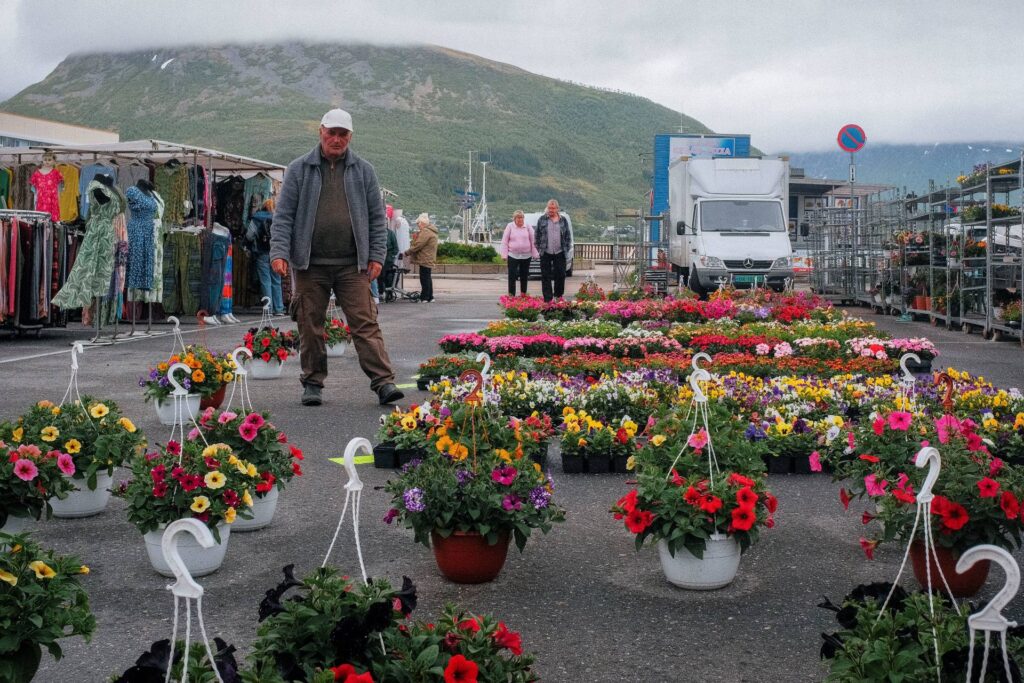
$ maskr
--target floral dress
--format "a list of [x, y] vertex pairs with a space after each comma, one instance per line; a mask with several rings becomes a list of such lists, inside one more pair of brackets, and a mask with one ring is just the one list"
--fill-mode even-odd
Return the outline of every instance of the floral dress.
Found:
[[106, 295], [111, 277], [115, 268], [116, 246], [114, 220], [124, 209], [120, 194], [98, 181], [92, 181], [87, 188], [88, 192], [98, 191], [111, 200], [104, 204], [93, 202], [86, 227], [86, 234], [67, 280], [52, 302], [63, 309], [84, 308], [90, 306], [93, 297]]
[[154, 259], [154, 221], [157, 210], [157, 201], [152, 195], [133, 185], [124, 192], [132, 215], [127, 223], [128, 245], [127, 286], [132, 289], [147, 290], [151, 288], [153, 281]]
[[35, 191], [35, 210], [49, 213], [54, 221], [61, 221], [61, 213], [59, 195], [60, 186], [63, 182], [63, 177], [58, 169], [54, 168], [45, 174], [40, 170], [36, 170], [30, 178], [30, 183]]

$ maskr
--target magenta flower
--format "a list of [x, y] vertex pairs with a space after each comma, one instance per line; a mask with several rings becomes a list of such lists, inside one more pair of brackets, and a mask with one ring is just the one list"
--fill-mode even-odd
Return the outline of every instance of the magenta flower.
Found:
[[961, 426], [957, 418], [951, 415], [945, 415], [940, 418], [935, 423], [939, 440], [943, 444], [947, 443], [952, 435], [959, 434], [961, 430]]
[[888, 481], [883, 479], [879, 481], [874, 473], [868, 475], [864, 478], [865, 486], [867, 492], [869, 496], [876, 497], [884, 496], [888, 485]]
[[522, 506], [521, 500], [517, 494], [507, 494], [502, 501], [502, 507], [507, 511], [520, 510]]
[[898, 411], [897, 412], [893, 412], [888, 415], [888, 424], [890, 429], [900, 431], [907, 431], [911, 425], [912, 419], [911, 413]]
[[258, 413], [253, 412], [248, 415], [245, 420], [248, 423], [254, 425], [258, 429], [264, 425], [265, 421], [263, 417]]
[[24, 481], [32, 481], [38, 474], [38, 467], [30, 460], [22, 458], [15, 461], [14, 466], [14, 474], [20, 479]]
[[200, 433], [197, 428], [192, 428], [187, 436], [188, 441], [192, 441], [198, 438]]
[[236, 413], [229, 411], [225, 411], [218, 416], [218, 422], [222, 425], [233, 420], [237, 417]]
[[492, 472], [491, 476], [492, 480], [503, 485], [508, 486], [513, 483], [518, 473], [517, 469], [510, 465], [506, 465], [499, 468], [495, 468]]
[[809, 466], [812, 472], [822, 472], [822, 466], [820, 460], [820, 455], [818, 451], [813, 451], [809, 457]]
[[243, 422], [239, 427], [238, 431], [242, 438], [248, 442], [252, 442], [258, 434], [258, 428], [251, 423], [247, 422]]
[[179, 443], [173, 440], [168, 440], [166, 448], [167, 453], [171, 454], [176, 456], [181, 454], [181, 447]]
[[57, 465], [61, 472], [68, 476], [74, 475], [75, 471], [75, 467], [73, 459], [69, 454], [62, 453], [57, 456]]
[[708, 444], [708, 434], [703, 427], [699, 431], [694, 433], [689, 436], [687, 441], [688, 445], [696, 450], [700, 450]]

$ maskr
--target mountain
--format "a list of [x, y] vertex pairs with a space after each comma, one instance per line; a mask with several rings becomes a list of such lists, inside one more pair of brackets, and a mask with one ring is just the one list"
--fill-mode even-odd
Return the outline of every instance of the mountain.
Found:
[[[270, 45], [195, 47], [69, 56], [47, 77], [0, 104], [5, 111], [119, 131], [122, 140], [153, 138], [204, 146], [285, 164], [314, 146], [320, 116], [330, 107], [341, 106], [353, 112], [355, 133], [353, 148], [375, 165], [382, 184], [399, 194], [398, 204], [414, 215], [425, 210], [446, 217], [456, 213], [453, 190], [465, 186], [469, 150], [479, 151], [478, 159], [487, 160], [487, 191], [492, 217], [504, 224], [514, 209], [541, 210], [547, 198], [556, 197], [578, 222], [608, 222], [616, 211], [639, 206], [650, 183], [649, 156], [643, 165], [639, 154], [651, 152], [654, 134], [669, 131], [712, 132], [699, 122], [638, 96], [583, 86], [534, 74], [509, 65], [437, 46], [394, 47], [293, 43]], [[479, 164], [475, 164], [474, 188], [480, 190]]]
[[[1024, 142], [995, 142], [939, 143], [931, 145], [906, 145], [868, 144], [855, 155], [858, 182], [892, 185], [920, 194], [928, 190], [930, 179], [939, 187], [956, 185], [956, 176], [969, 173], [976, 164], [1007, 162], [1019, 158]], [[833, 151], [791, 154], [791, 166], [804, 168], [807, 177], [845, 179], [848, 175], [850, 156], [837, 148]]]

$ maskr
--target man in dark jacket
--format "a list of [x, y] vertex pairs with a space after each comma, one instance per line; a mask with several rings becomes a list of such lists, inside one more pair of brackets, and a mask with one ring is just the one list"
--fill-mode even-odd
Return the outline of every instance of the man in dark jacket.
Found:
[[572, 235], [566, 218], [560, 214], [558, 201], [552, 198], [547, 204], [547, 213], [539, 218], [535, 227], [535, 245], [540, 254], [541, 280], [543, 297], [546, 302], [563, 296], [566, 273], [566, 257], [572, 245]]
[[290, 312], [298, 324], [302, 371], [302, 405], [320, 405], [323, 382], [327, 375], [327, 360], [323, 326], [332, 289], [347, 319], [361, 368], [368, 377], [381, 405], [405, 398], [394, 384], [394, 376], [377, 320], [369, 283], [380, 275], [386, 252], [386, 221], [384, 205], [374, 168], [348, 148], [353, 131], [351, 114], [335, 108], [323, 116], [319, 130], [320, 144], [307, 154], [291, 162], [286, 171], [273, 218], [270, 251], [272, 269], [283, 276], [292, 268], [294, 291]]

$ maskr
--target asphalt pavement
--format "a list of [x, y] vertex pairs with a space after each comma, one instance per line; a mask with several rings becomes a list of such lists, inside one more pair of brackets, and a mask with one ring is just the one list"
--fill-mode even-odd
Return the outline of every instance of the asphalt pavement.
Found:
[[[557, 501], [568, 510], [567, 520], [546, 536], [534, 535], [521, 555], [513, 548], [498, 580], [479, 586], [457, 586], [440, 577], [430, 550], [413, 542], [411, 533], [381, 523], [389, 501], [379, 489], [390, 473], [364, 465], [361, 536], [368, 573], [399, 583], [406, 574], [418, 584], [420, 601], [414, 617], [433, 618], [448, 601], [475, 612], [494, 614], [522, 634], [524, 647], [537, 656], [536, 670], [544, 681], [555, 683], [714, 681], [816, 681], [824, 676], [818, 657], [821, 631], [834, 629], [831, 614], [814, 606], [824, 594], [838, 600], [857, 583], [894, 578], [900, 557], [896, 548], [881, 547], [874, 562], [866, 562], [857, 542], [862, 533], [860, 509], [842, 510], [835, 485], [826, 475], [769, 477], [780, 503], [776, 528], [762, 532], [761, 541], [744, 555], [736, 582], [720, 591], [692, 592], [676, 589], [664, 580], [654, 548], [635, 552], [632, 536], [607, 510], [628, 488], [626, 475], [563, 475], [557, 456], [552, 459]], [[246, 652], [256, 636], [258, 601], [279, 579], [281, 566], [294, 563], [300, 575], [316, 568], [324, 557], [344, 502], [344, 469], [330, 462], [354, 436], [373, 439], [382, 410], [351, 352], [331, 361], [322, 407], [300, 407], [297, 363], [290, 361], [281, 379], [251, 383], [253, 399], [306, 452], [305, 473], [284, 491], [272, 526], [258, 532], [232, 534], [223, 568], [203, 579], [206, 628]], [[170, 636], [173, 604], [166, 580], [150, 569], [141, 535], [127, 522], [123, 503], [115, 498], [103, 514], [82, 520], [52, 520], [38, 525], [37, 539], [60, 552], [77, 554], [93, 570], [84, 580], [99, 624], [91, 644], [76, 638], [62, 642], [66, 656], [58, 663], [46, 656], [37, 681], [100, 681], [127, 668], [152, 642]], [[418, 364], [438, 351], [434, 340], [446, 333], [476, 330], [498, 316], [497, 297], [505, 287], [500, 277], [438, 281], [436, 304], [397, 303], [380, 306], [380, 320], [400, 385], [413, 384]], [[12, 418], [40, 399], [59, 400], [67, 383], [70, 340], [89, 337], [79, 325], [64, 331], [45, 331], [40, 339], [0, 339], [0, 417]], [[137, 378], [173, 348], [168, 335], [107, 347], [91, 348], [81, 357], [80, 390], [115, 399], [153, 442], [170, 435], [143, 399]], [[996, 378], [1001, 385], [1024, 385], [1023, 353], [1017, 345], [989, 342], [920, 325], [878, 319], [882, 328], [909, 336], [931, 335], [950, 364]], [[239, 342], [247, 324], [198, 331], [188, 325], [186, 341], [204, 338], [213, 350], [228, 350]], [[331, 561], [349, 574], [360, 572], [350, 532], [343, 535]], [[411, 387], [403, 406], [427, 396]], [[1024, 617], [1013, 603], [1008, 616]]]

